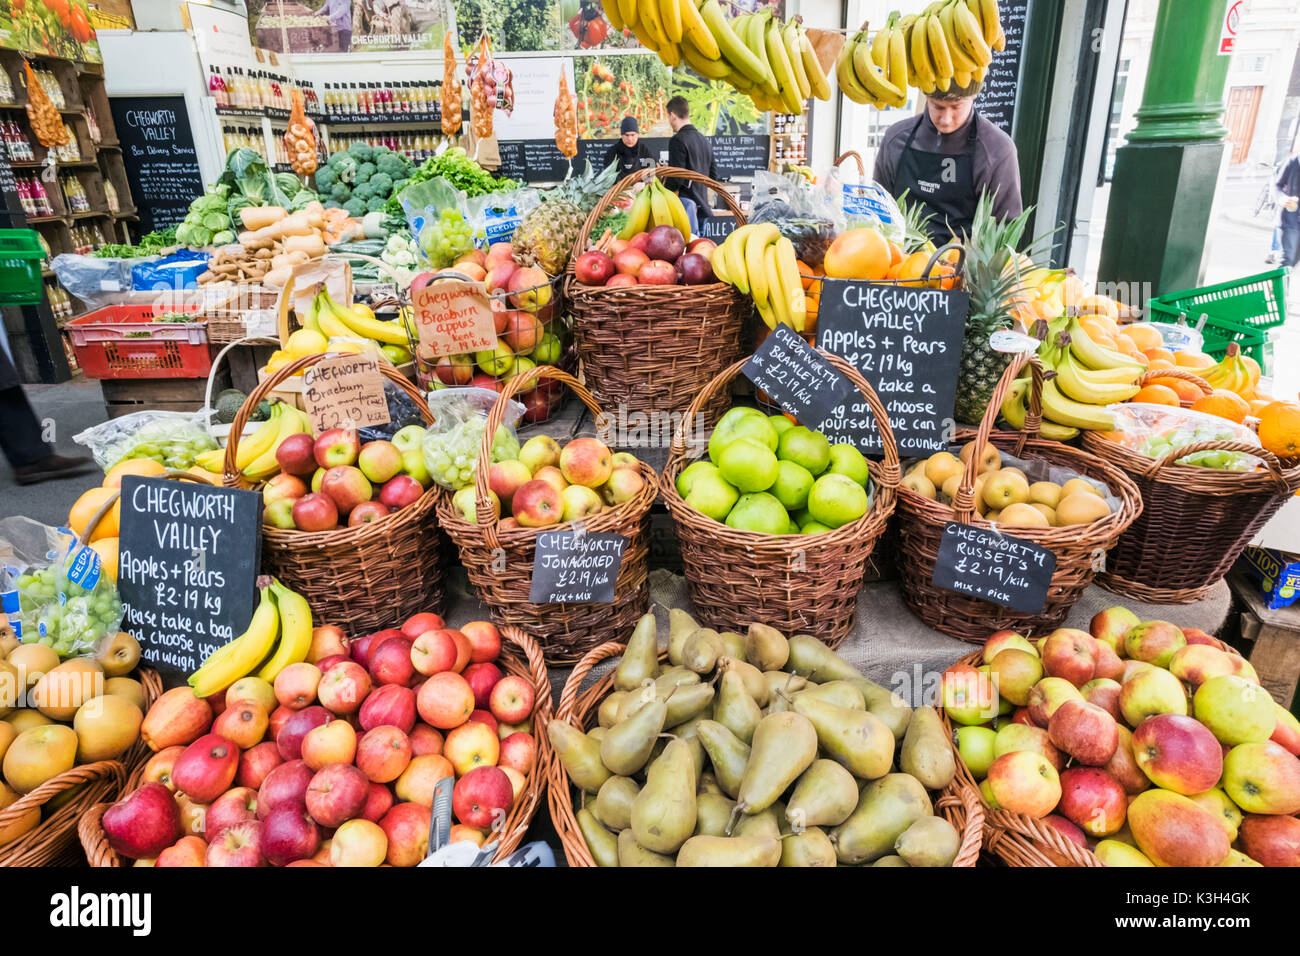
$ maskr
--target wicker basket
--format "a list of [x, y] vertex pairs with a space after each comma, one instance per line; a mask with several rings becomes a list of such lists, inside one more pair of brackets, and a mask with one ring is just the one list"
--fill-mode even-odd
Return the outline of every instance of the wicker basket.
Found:
[[[1300, 486], [1300, 460], [1281, 461], [1263, 449], [1243, 443], [1221, 441], [1201, 442], [1173, 450], [1157, 460], [1095, 434], [1085, 433], [1083, 447], [1130, 477], [1140, 491], [1143, 512], [1123, 533], [1107, 557], [1106, 568], [1096, 582], [1108, 590], [1151, 604], [1186, 604], [1202, 599], [1228, 572], [1247, 545]], [[1187, 454], [1213, 450], [1249, 453], [1264, 461], [1264, 469], [1251, 472], [1224, 471], [1173, 463]]]
[[[700, 620], [718, 630], [743, 630], [750, 621], [761, 620], [785, 633], [809, 633], [834, 647], [851, 631], [859, 594], [874, 547], [894, 510], [901, 473], [896, 445], [884, 407], [868, 382], [846, 360], [818, 349], [818, 353], [849, 379], [864, 396], [881, 433], [885, 461], [869, 463], [875, 491], [865, 516], [834, 530], [815, 535], [770, 535], [731, 528], [688, 507], [676, 488], [676, 478], [686, 465], [686, 435], [680, 426], [660, 480], [660, 492], [676, 528], [692, 603]], [[693, 401], [682, 425], [692, 422], [741, 370], [745, 361], [738, 361], [716, 375]]]
[[248, 334], [244, 313], [251, 310], [274, 310], [276, 305], [279, 293], [259, 284], [240, 283], [227, 286], [232, 291], [228, 299], [215, 307], [204, 312], [207, 319], [209, 344], [225, 345], [244, 339]]
[[586, 387], [565, 372], [550, 366], [538, 366], [506, 382], [488, 416], [476, 472], [477, 523], [466, 521], [445, 494], [436, 505], [439, 523], [456, 544], [469, 579], [498, 625], [520, 626], [538, 641], [549, 664], [571, 664], [593, 647], [629, 630], [648, 607], [647, 567], [649, 511], [655, 497], [656, 475], [643, 461], [639, 467], [645, 484], [636, 498], [582, 519], [586, 532], [616, 532], [628, 539], [616, 583], [615, 601], [607, 604], [534, 604], [529, 598], [537, 533], [569, 527], [561, 524], [538, 528], [500, 528], [500, 516], [492, 517], [487, 485], [492, 439], [502, 421], [509, 401], [519, 390], [546, 378], [568, 386], [583, 401], [600, 422], [606, 417]]
[[[583, 684], [592, 668], [603, 660], [623, 654], [626, 644], [610, 642], [593, 649], [576, 665], [566, 681], [554, 719], [568, 722], [585, 731], [595, 726], [599, 705], [613, 689], [614, 674], [612, 670], [584, 689]], [[560, 839], [568, 864], [573, 867], [595, 867], [594, 863], [576, 820], [572, 788], [558, 756], [548, 748], [548, 804], [553, 825]], [[985, 812], [977, 791], [973, 795], [954, 780], [934, 803], [935, 810], [951, 822], [963, 836], [953, 867], [973, 867], [979, 857]], [[661, 663], [668, 658], [665, 649], [660, 652]]]
[[[978, 785], [958, 751], [956, 756], [957, 776], [952, 786], [959, 791], [966, 801], [975, 800], [984, 814], [983, 847], [1009, 867], [1097, 867], [1102, 865], [1092, 851], [1071, 841], [1049, 823], [1004, 809], [992, 809], [985, 804]], [[983, 663], [982, 652], [976, 651], [961, 658], [957, 663], [978, 667]], [[943, 708], [938, 707], [945, 730], [952, 736], [955, 729]]]
[[[435, 503], [443, 496], [440, 488], [432, 485], [419, 500], [381, 519], [357, 527], [318, 532], [306, 532], [263, 525], [263, 570], [306, 598], [317, 619], [337, 624], [353, 635], [389, 627], [420, 611], [442, 612], [444, 597], [439, 537], [434, 516]], [[246, 399], [232, 423], [224, 463], [224, 484], [231, 487], [249, 488], [234, 462], [241, 433], [256, 405], [291, 375], [328, 357], [323, 353], [292, 361], [261, 382]], [[380, 373], [404, 391], [427, 421], [434, 420], [421, 392], [392, 366], [380, 362]]]
[[[585, 382], [600, 404], [612, 409], [622, 406], [631, 411], [681, 412], [716, 372], [740, 357], [743, 322], [752, 312], [752, 304], [730, 285], [719, 282], [703, 285], [601, 287], [584, 285], [575, 278], [571, 265], [565, 281], [565, 292], [574, 321], [574, 336]], [[587, 249], [589, 233], [617, 198], [648, 174], [639, 170], [624, 178], [606, 194], [588, 216], [575, 245], [573, 260]], [[700, 174], [674, 167], [658, 167], [652, 174], [702, 183], [721, 196], [741, 226], [746, 222], [742, 211], [722, 185]]]
[[[497, 836], [499, 844], [494, 860], [502, 860], [519, 847], [539, 806], [549, 778], [549, 746], [546, 726], [552, 716], [552, 699], [549, 679], [541, 652], [534, 641], [517, 628], [501, 628], [502, 652], [497, 662], [506, 673], [524, 677], [533, 685], [535, 696], [532, 732], [538, 747], [536, 763], [527, 776], [525, 790], [513, 806]], [[121, 858], [109, 845], [102, 826], [102, 816], [112, 804], [102, 801], [86, 810], [77, 827], [78, 835], [87, 860], [92, 867], [129, 867], [132, 861]], [[151, 753], [147, 753], [133, 771], [122, 790], [125, 794], [139, 786], [144, 765]]]
[[[1020, 458], [1041, 459], [1105, 483], [1121, 502], [1118, 510], [1088, 525], [1054, 528], [1015, 528], [1014, 536], [1052, 551], [1057, 560], [1043, 611], [1037, 614], [1025, 613], [938, 587], [932, 581], [945, 526], [954, 520], [984, 528], [994, 527], [975, 513], [973, 491], [977, 456], [971, 455], [952, 508], [903, 488], [899, 492], [900, 568], [904, 599], [913, 612], [930, 627], [963, 640], [981, 644], [997, 630], [1008, 629], [1032, 634], [1056, 628], [1096, 575], [1100, 560], [1143, 510], [1138, 489], [1122, 471], [1094, 456], [1065, 445], [1035, 437], [1041, 420], [1042, 365], [1036, 357], [1019, 357], [1010, 364], [1000, 380], [977, 431], [959, 431], [957, 442], [975, 440], [980, 448], [987, 442]], [[1022, 432], [992, 432], [993, 421], [1008, 391], [1026, 364], [1030, 366], [1033, 384], [1025, 427]]]

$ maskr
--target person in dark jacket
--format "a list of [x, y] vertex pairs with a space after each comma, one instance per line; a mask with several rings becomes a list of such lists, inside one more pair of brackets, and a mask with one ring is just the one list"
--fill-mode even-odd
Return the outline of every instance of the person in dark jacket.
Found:
[[1292, 154], [1284, 167], [1275, 187], [1279, 192], [1281, 248], [1281, 264], [1288, 268], [1294, 268], [1300, 261], [1300, 156]]
[[96, 470], [95, 462], [85, 457], [66, 457], [55, 454], [52, 447], [43, 439], [41, 425], [25, 394], [15, 369], [6, 350], [6, 342], [0, 337], [0, 447], [13, 469], [16, 483], [26, 485], [53, 479], [70, 477]]
[[620, 126], [620, 140], [609, 147], [604, 157], [603, 167], [607, 168], [613, 162], [618, 161], [618, 178], [622, 178], [637, 170], [652, 167], [654, 163], [654, 159], [646, 145], [640, 142], [638, 122], [634, 116], [623, 116]]
[[993, 212], [1000, 219], [1015, 218], [1023, 209], [1017, 151], [1010, 137], [975, 109], [974, 102], [983, 85], [977, 82], [966, 88], [956, 86], [929, 96], [923, 113], [896, 123], [887, 130], [878, 151], [873, 176], [875, 181], [897, 198], [906, 192], [909, 203], [921, 202], [931, 217], [926, 226], [933, 241], [940, 245], [970, 230], [978, 201], [983, 193], [994, 193]]
[[[674, 96], [666, 104], [669, 125], [675, 133], [669, 143], [668, 166], [686, 169], [703, 174], [714, 180], [718, 179], [717, 169], [708, 139], [690, 123], [689, 105], [683, 96]], [[668, 178], [663, 183], [681, 198], [689, 218], [693, 233], [698, 233], [699, 221], [710, 219], [708, 191], [704, 184], [681, 179]]]

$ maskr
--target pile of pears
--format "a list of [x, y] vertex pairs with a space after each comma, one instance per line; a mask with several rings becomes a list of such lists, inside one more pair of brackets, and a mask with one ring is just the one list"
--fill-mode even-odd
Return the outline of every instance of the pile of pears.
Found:
[[745, 635], [702, 628], [684, 610], [672, 609], [666, 664], [661, 662], [654, 614], [641, 617], [614, 674], [614, 690], [598, 705], [597, 725], [589, 731], [557, 719], [548, 723], [549, 740], [577, 793], [576, 819], [591, 856], [598, 866], [681, 866], [748, 867], [865, 865], [886, 866], [950, 866], [958, 853], [962, 836], [945, 818], [934, 815], [930, 792], [943, 789], [955, 777], [955, 754], [934, 707], [912, 708], [895, 693], [868, 679], [819, 640], [806, 634], [788, 638], [767, 625], [752, 623]]

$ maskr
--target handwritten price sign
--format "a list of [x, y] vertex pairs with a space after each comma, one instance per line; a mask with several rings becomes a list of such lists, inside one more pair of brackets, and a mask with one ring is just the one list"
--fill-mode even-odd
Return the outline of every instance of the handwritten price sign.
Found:
[[413, 312], [419, 343], [419, 358], [430, 361], [445, 356], [493, 349], [497, 341], [495, 317], [484, 287], [481, 283], [448, 280], [434, 282], [415, 293], [412, 300]]
[[939, 587], [980, 598], [1017, 611], [1034, 614], [1042, 612], [1056, 566], [1056, 554], [1039, 546], [993, 529], [985, 529], [950, 521], [945, 527], [932, 580]]
[[305, 371], [303, 378], [303, 397], [305, 409], [311, 421], [313, 433], [318, 435], [327, 430], [338, 427], [356, 429], [386, 424], [391, 421], [377, 357], [363, 354], [327, 358]]
[[533, 603], [608, 603], [614, 600], [616, 583], [627, 541], [624, 536], [613, 533], [590, 533], [579, 531], [558, 531], [538, 534], [529, 599]]
[[801, 337], [784, 325], [777, 325], [742, 368], [742, 372], [784, 410], [795, 416], [801, 424], [814, 429], [818, 428], [853, 390], [852, 383], [812, 349]]

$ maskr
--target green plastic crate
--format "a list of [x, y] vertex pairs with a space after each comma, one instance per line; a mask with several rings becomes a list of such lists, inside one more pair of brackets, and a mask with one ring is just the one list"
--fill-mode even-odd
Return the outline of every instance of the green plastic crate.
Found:
[[1286, 318], [1285, 312], [1287, 269], [1281, 268], [1253, 276], [1201, 288], [1165, 294], [1147, 302], [1149, 321], [1175, 323], [1183, 318], [1192, 327], [1199, 325], [1203, 316], [1206, 320], [1201, 330], [1205, 339], [1204, 351], [1217, 359], [1223, 357], [1229, 342], [1236, 342], [1243, 353], [1264, 365], [1269, 355], [1267, 330], [1284, 325]]
[[44, 254], [37, 232], [29, 229], [0, 230], [0, 305], [37, 305], [43, 296], [41, 264]]

